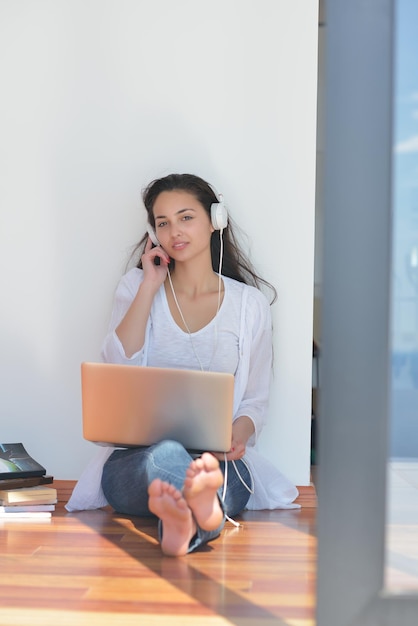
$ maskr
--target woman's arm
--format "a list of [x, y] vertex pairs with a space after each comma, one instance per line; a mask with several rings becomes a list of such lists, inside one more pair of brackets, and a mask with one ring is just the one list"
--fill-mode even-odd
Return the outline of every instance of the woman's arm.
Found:
[[[245, 318], [241, 337], [242, 341], [242, 351], [240, 357], [240, 362], [235, 381], [235, 391], [237, 395], [237, 403], [235, 407], [235, 415], [232, 426], [231, 448], [226, 455], [227, 460], [235, 460], [243, 457], [248, 445], [253, 445], [265, 422], [268, 405], [272, 366], [272, 331], [270, 307], [267, 301], [261, 293], [251, 289], [248, 296], [243, 305]], [[220, 461], [225, 459], [225, 454], [215, 454]]]
[[[142, 259], [143, 269], [134, 268], [122, 277], [116, 290], [108, 332], [102, 347], [102, 357], [105, 362], [128, 364], [137, 363], [141, 358], [140, 352], [144, 347], [147, 325], [154, 297], [164, 280], [167, 273], [168, 257], [161, 247], [151, 249], [151, 244], [148, 240]], [[154, 261], [157, 256], [162, 260], [159, 266], [155, 265]]]
[[[116, 328], [115, 331], [123, 347], [126, 356], [129, 358], [140, 350], [144, 346], [146, 328], [152, 305], [155, 295], [167, 276], [169, 258], [163, 249], [159, 246], [153, 248], [151, 240], [149, 238], [141, 258], [143, 270], [143, 280], [131, 304], [123, 318]], [[155, 264], [156, 257], [160, 259], [159, 265]]]
[[154, 297], [156, 292], [153, 286], [146, 283], [142, 282], [131, 304], [122, 320], [114, 330], [123, 348], [124, 353], [127, 358], [131, 358], [136, 353], [140, 351], [144, 345], [147, 321], [149, 317]]
[[242, 349], [239, 369], [236, 379], [236, 388], [239, 399], [235, 408], [235, 420], [239, 420], [241, 416], [246, 416], [251, 423], [247, 428], [252, 431], [247, 441], [248, 445], [254, 445], [266, 421], [272, 374], [272, 358], [273, 354], [272, 335], [272, 324], [270, 306], [267, 300], [261, 292], [251, 289], [249, 293], [245, 308], [245, 323], [243, 332]]

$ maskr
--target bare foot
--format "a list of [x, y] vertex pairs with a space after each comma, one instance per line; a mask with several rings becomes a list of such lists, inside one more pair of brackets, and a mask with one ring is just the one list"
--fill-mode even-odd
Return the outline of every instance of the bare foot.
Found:
[[216, 529], [221, 524], [223, 517], [223, 512], [217, 494], [217, 490], [223, 485], [223, 475], [220, 469], [218, 460], [210, 453], [204, 453], [201, 457], [192, 461], [186, 472], [186, 477], [184, 482], [183, 493], [185, 499], [192, 512], [199, 527], [208, 531]]
[[151, 512], [161, 519], [163, 532], [161, 543], [161, 548], [164, 554], [168, 556], [182, 556], [187, 553], [190, 542], [196, 531], [196, 525], [193, 519], [191, 511], [181, 492], [172, 485], [159, 479], [154, 479], [148, 489], [149, 498], [148, 505]]

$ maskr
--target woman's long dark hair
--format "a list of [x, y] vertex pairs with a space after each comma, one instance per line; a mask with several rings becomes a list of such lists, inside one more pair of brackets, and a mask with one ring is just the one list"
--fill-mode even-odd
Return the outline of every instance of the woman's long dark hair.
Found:
[[[171, 174], [162, 178], [154, 180], [144, 189], [142, 197], [148, 216], [148, 223], [155, 229], [155, 222], [153, 212], [153, 206], [159, 194], [165, 191], [183, 191], [192, 194], [200, 203], [211, 218], [211, 205], [219, 201], [214, 191], [209, 184], [200, 177], [190, 174]], [[238, 227], [228, 215], [228, 224], [223, 231], [223, 256], [221, 274], [241, 282], [254, 286], [260, 289], [263, 284], [273, 292], [272, 303], [276, 300], [277, 296], [276, 288], [258, 275], [251, 263], [240, 247], [236, 235]], [[219, 272], [220, 244], [220, 238], [219, 231], [215, 230], [212, 234], [211, 241], [211, 249], [212, 267], [215, 272]], [[142, 268], [141, 257], [148, 237], [146, 233], [135, 247], [132, 255], [141, 254], [136, 267]], [[172, 268], [175, 261], [171, 260]]]

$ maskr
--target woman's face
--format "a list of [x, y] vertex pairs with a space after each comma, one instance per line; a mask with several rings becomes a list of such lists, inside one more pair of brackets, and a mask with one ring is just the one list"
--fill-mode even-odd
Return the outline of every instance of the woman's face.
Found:
[[213, 228], [206, 210], [193, 194], [179, 190], [174, 191], [167, 191], [160, 193], [155, 201], [153, 208], [156, 235], [161, 245], [171, 258], [177, 261], [185, 261], [204, 251], [210, 251], [210, 241]]

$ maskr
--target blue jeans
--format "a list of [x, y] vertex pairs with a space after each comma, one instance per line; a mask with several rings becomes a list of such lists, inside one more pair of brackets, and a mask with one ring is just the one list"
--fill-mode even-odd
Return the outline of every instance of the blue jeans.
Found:
[[[115, 510], [125, 515], [147, 516], [152, 515], [148, 507], [148, 486], [156, 478], [171, 483], [178, 489], [182, 489], [187, 469], [192, 461], [192, 457], [182, 445], [176, 441], [166, 440], [152, 446], [119, 450], [115, 450], [104, 465], [102, 477], [102, 486], [106, 499]], [[251, 494], [241, 481], [237, 473], [238, 469], [243, 481], [251, 488], [251, 477], [246, 465], [241, 461], [235, 461], [236, 469], [232, 463], [228, 462], [227, 488], [224, 501], [222, 500], [223, 486], [218, 491], [220, 503], [224, 513], [224, 519], [218, 528], [212, 531], [205, 531], [199, 528], [189, 547], [189, 552], [195, 550], [198, 546], [211, 540], [219, 535], [225, 523], [225, 516], [233, 517], [243, 510]], [[225, 475], [225, 463], [220, 462], [221, 469]], [[159, 531], [161, 537], [161, 521]]]

